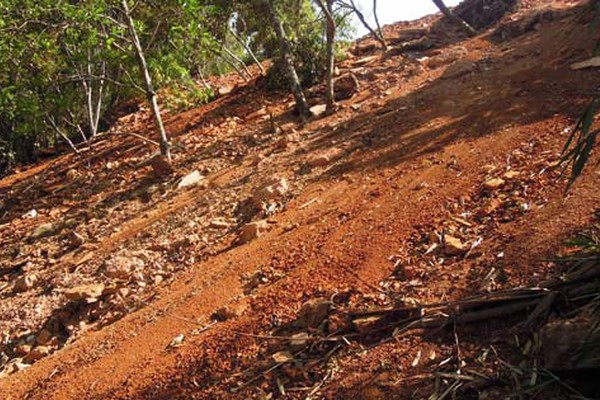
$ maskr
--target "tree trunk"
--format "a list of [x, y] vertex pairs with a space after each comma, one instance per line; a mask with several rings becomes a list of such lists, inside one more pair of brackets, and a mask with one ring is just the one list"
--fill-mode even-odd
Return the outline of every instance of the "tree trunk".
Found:
[[296, 103], [299, 112], [302, 117], [308, 117], [310, 114], [310, 110], [301, 86], [301, 84], [295, 68], [291, 48], [282, 24], [278, 16], [271, 0], [261, 0], [261, 2], [267, 9], [269, 16], [270, 22], [279, 42], [280, 50], [287, 69], [288, 78], [291, 82], [291, 87]]
[[373, 14], [377, 29], [380, 39], [381, 37], [382, 44], [384, 48], [384, 51], [387, 51], [387, 44], [385, 40], [384, 34], [380, 24], [377, 12], [377, 0], [373, 0]]
[[354, 0], [350, 0], [350, 4], [343, 1], [339, 1], [341, 5], [353, 11], [363, 25], [370, 33], [382, 46], [384, 51], [387, 51], [387, 44], [383, 36], [378, 33], [375, 29], [370, 26], [363, 14], [359, 9], [354, 2]]
[[264, 68], [254, 53], [248, 45], [248, 44], [241, 39], [235, 32], [231, 27], [230, 31], [236, 40], [243, 46], [246, 51], [251, 57], [261, 71], [261, 75], [264, 76], [266, 75], [266, 72]]
[[457, 25], [466, 33], [470, 36], [476, 36], [477, 34], [476, 30], [472, 27], [465, 21], [453, 12], [444, 4], [443, 0], [432, 0], [433, 2], [438, 8], [446, 17]]
[[333, 0], [317, 0], [317, 3], [320, 7], [325, 15], [327, 28], [326, 27], [327, 45], [327, 61], [326, 83], [327, 87], [326, 92], [326, 107], [329, 112], [334, 112], [336, 108], [334, 88], [333, 79], [335, 63], [335, 51], [334, 47], [335, 43], [336, 25], [333, 15]]
[[139, 65], [145, 84], [146, 89], [145, 90], [147, 99], [151, 106], [156, 126], [159, 132], [159, 141], [161, 154], [171, 163], [171, 157], [167, 135], [163, 123], [158, 104], [157, 97], [147, 65], [143, 50], [140, 43], [128, 5], [127, 0], [122, 0], [122, 4], [125, 14], [130, 37], [135, 49]]
[[245, 80], [247, 81], [252, 78], [252, 75], [247, 66], [242, 59], [241, 59], [230, 50], [226, 47], [223, 44], [222, 48], [225, 52], [227, 54], [234, 60], [240, 64], [243, 68], [248, 78], [248, 79]]

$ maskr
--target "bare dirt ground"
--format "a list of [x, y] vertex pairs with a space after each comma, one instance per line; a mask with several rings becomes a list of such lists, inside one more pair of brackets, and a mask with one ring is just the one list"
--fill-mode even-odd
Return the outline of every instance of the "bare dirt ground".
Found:
[[[456, 364], [456, 335], [446, 331], [382, 341], [380, 335], [350, 336], [342, 343], [320, 342], [307, 348], [284, 339], [294, 333], [310, 338], [332, 332], [349, 321], [330, 316], [325, 325], [297, 322], [303, 303], [320, 298], [339, 311], [404, 304], [443, 302], [493, 290], [534, 284], [555, 272], [551, 259], [571, 236], [591, 224], [599, 204], [597, 172], [591, 167], [565, 198], [565, 181], [555, 167], [570, 129], [600, 79], [594, 70], [570, 71], [568, 66], [589, 56], [594, 42], [580, 4], [572, 1], [527, 1], [480, 35], [469, 40], [450, 29], [441, 29], [438, 15], [385, 28], [396, 49], [383, 56], [367, 38], [356, 45], [355, 54], [339, 64], [341, 74], [353, 72], [360, 84], [359, 93], [341, 103], [340, 112], [299, 124], [292, 112], [293, 102], [287, 94], [268, 94], [256, 80], [248, 83], [234, 76], [213, 79], [212, 84], [236, 86], [231, 92], [202, 107], [166, 117], [167, 128], [177, 144], [173, 156], [178, 176], [162, 180], [154, 177], [145, 162], [156, 148], [126, 132], [152, 137], [150, 116], [146, 109], [120, 118], [115, 127], [79, 155], [67, 154], [23, 170], [0, 181], [0, 326], [3, 354], [0, 399], [328, 398], [397, 399], [427, 397], [427, 386], [418, 379], [444, 360]], [[506, 324], [467, 329], [461, 341], [464, 359], [477, 352], [478, 346], [500, 336]], [[427, 31], [434, 48], [402, 47], [410, 35], [422, 40], [419, 31]], [[259, 221], [260, 232], [244, 244], [239, 238], [247, 223]], [[180, 178], [196, 170], [204, 177], [198, 184], [178, 189]], [[440, 236], [452, 237], [453, 243], [438, 243]], [[279, 363], [291, 354], [295, 362]]]

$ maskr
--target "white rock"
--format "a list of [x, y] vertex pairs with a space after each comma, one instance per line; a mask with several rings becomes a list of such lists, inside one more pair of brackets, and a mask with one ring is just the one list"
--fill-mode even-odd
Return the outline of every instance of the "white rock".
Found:
[[179, 183], [177, 188], [179, 189], [187, 187], [194, 186], [200, 183], [204, 178], [199, 172], [200, 171], [195, 170], [189, 174], [184, 177]]

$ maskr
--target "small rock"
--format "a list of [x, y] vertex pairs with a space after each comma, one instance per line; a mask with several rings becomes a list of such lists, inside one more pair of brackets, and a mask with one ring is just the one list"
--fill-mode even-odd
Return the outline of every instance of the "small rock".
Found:
[[13, 353], [18, 357], [24, 357], [31, 352], [31, 345], [25, 344], [20, 344], [16, 346], [15, 346], [13, 350]]
[[55, 234], [59, 231], [59, 227], [52, 223], [47, 223], [37, 227], [31, 235], [30, 238], [34, 240], [40, 239], [42, 238], [51, 236]]
[[502, 206], [503, 202], [500, 199], [496, 198], [492, 198], [483, 210], [484, 214], [490, 214], [497, 210], [498, 208]]
[[247, 224], [242, 227], [240, 234], [238, 238], [238, 243], [243, 244], [248, 243], [260, 237], [270, 229], [269, 224], [264, 220], [252, 222]]
[[272, 355], [273, 360], [277, 363], [285, 363], [294, 361], [294, 358], [292, 354], [288, 351], [281, 351]]
[[37, 346], [30, 352], [24, 357], [23, 361], [27, 363], [32, 363], [41, 359], [49, 355], [51, 352], [50, 348], [45, 346]]
[[38, 215], [38, 213], [36, 209], [32, 209], [30, 210], [22, 216], [22, 218], [27, 219], [32, 219], [37, 217]]
[[199, 171], [195, 170], [184, 177], [179, 183], [177, 187], [179, 189], [185, 188], [187, 187], [194, 186], [200, 183], [204, 178], [200, 173]]
[[231, 86], [225, 85], [220, 87], [217, 90], [218, 95], [221, 96], [225, 96], [229, 94], [233, 91], [233, 88]]
[[326, 105], [324, 104], [319, 104], [321, 105], [316, 105], [310, 108], [310, 112], [313, 117], [317, 118], [323, 115], [326, 111]]
[[425, 65], [431, 69], [435, 69], [440, 67], [451, 63], [456, 61], [465, 56], [469, 52], [463, 47], [457, 47], [434, 57], [425, 60]]
[[458, 60], [451, 64], [444, 72], [443, 77], [444, 79], [457, 78], [461, 77], [468, 74], [472, 72], [477, 68], [477, 64], [475, 62], [468, 60]]
[[18, 293], [27, 291], [33, 288], [37, 282], [38, 281], [38, 277], [34, 274], [30, 274], [28, 275], [22, 276], [15, 281], [14, 288], [13, 287], [14, 292]]
[[370, 317], [360, 318], [352, 321], [353, 324], [357, 332], [361, 334], [367, 334], [374, 331], [380, 327], [384, 321], [384, 318], [380, 316], [372, 316]]
[[307, 301], [302, 305], [297, 322], [297, 325], [304, 328], [317, 328], [328, 316], [330, 310], [331, 302], [322, 298], [316, 298]]
[[503, 179], [499, 178], [494, 178], [485, 182], [484, 187], [490, 190], [494, 190], [499, 188], [503, 186], [505, 183], [505, 181]]
[[359, 84], [358, 80], [354, 74], [349, 73], [342, 76], [338, 78], [334, 81], [334, 86], [335, 100], [338, 101], [348, 99], [350, 98], [359, 91]]
[[82, 285], [72, 288], [68, 289], [63, 292], [67, 299], [74, 301], [85, 301], [88, 303], [92, 303], [97, 301], [101, 297], [103, 292], [105, 288], [104, 284], [99, 283], [97, 284], [92, 284]]
[[230, 227], [231, 227], [231, 223], [225, 220], [217, 218], [218, 219], [213, 219], [210, 223], [210, 227], [220, 229], [226, 229]]
[[252, 200], [255, 205], [260, 208], [265, 204], [280, 200], [289, 192], [289, 186], [287, 180], [284, 178], [278, 177], [274, 177], [266, 182], [253, 193]]
[[79, 176], [79, 172], [75, 169], [69, 169], [66, 174], [67, 179], [71, 181], [72, 181], [76, 180]]
[[239, 316], [238, 311], [237, 309], [228, 306], [224, 306], [216, 310], [213, 314], [213, 318], [218, 320], [221, 321], [225, 321], [236, 317]]
[[184, 334], [180, 334], [173, 338], [173, 339], [168, 346], [168, 347], [172, 348], [176, 348], [181, 346], [182, 345], [185, 338]]
[[466, 251], [466, 247], [461, 241], [461, 240], [455, 237], [448, 235], [444, 235], [444, 252], [448, 255], [452, 256], [456, 255], [460, 255]]
[[113, 257], [105, 261], [104, 275], [109, 278], [119, 280], [129, 280], [134, 273], [143, 270], [145, 266], [145, 262], [141, 259], [137, 257], [127, 256], [113, 256]]
[[311, 167], [321, 167], [329, 165], [332, 162], [338, 159], [344, 155], [345, 151], [342, 149], [334, 147], [334, 148], [329, 149], [318, 154], [312, 157], [307, 161], [307, 165]]
[[508, 171], [503, 175], [503, 177], [504, 179], [509, 180], [513, 179], [520, 175], [520, 172], [512, 170]]

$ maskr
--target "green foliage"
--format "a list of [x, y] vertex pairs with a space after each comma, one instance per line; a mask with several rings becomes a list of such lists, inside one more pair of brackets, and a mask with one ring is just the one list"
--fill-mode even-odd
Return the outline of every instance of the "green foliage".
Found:
[[209, 89], [202, 89], [198, 87], [193, 83], [188, 82], [188, 84], [184, 84], [180, 83], [170, 86], [168, 91], [164, 96], [163, 101], [167, 109], [173, 112], [178, 112], [188, 110], [206, 103], [215, 97], [215, 95], [213, 91]]
[[[309, 0], [289, 2], [283, 1], [280, 5], [280, 15], [291, 43], [297, 71], [301, 84], [305, 87], [309, 87], [321, 81], [325, 73], [326, 57], [325, 39], [324, 34], [326, 21]], [[272, 34], [265, 40], [264, 51], [268, 57], [274, 57], [274, 61], [267, 77], [267, 87], [272, 90], [287, 89], [289, 84], [285, 70], [285, 65], [279, 56], [279, 49], [275, 38]], [[336, 22], [336, 34], [338, 42], [336, 44], [337, 53], [341, 53], [341, 49], [344, 45], [344, 39], [349, 39], [352, 32], [352, 28], [347, 15], [342, 14], [340, 9], [334, 9], [334, 15]], [[293, 12], [282, 12], [292, 8]]]
[[[589, 160], [592, 150], [595, 146], [600, 130], [593, 128], [596, 118], [600, 110], [600, 96], [594, 96], [588, 104], [579, 120], [575, 126], [564, 147], [561, 162], [564, 167], [570, 168], [571, 172], [567, 188], [567, 192], [579, 176], [580, 177]], [[589, 12], [593, 17], [590, 27], [590, 34], [597, 34], [600, 21], [600, 3], [596, 1], [589, 4]], [[600, 50], [600, 39], [597, 39], [593, 52], [596, 57]]]

